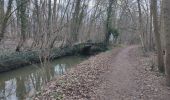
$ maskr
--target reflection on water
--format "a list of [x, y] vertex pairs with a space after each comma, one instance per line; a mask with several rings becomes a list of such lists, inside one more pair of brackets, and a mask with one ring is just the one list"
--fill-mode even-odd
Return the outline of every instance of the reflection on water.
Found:
[[29, 100], [30, 97], [34, 95], [36, 91], [41, 89], [43, 85], [44, 85], [50, 80], [56, 76], [61, 75], [66, 71], [72, 66], [79, 63], [86, 58], [82, 57], [78, 57], [72, 56], [74, 57], [68, 57], [59, 59], [51, 63], [48, 63], [48, 66], [43, 67], [39, 67], [43, 65], [34, 65], [25, 67], [15, 70], [9, 72], [3, 73], [0, 74], [0, 100], [22, 100], [24, 99]]

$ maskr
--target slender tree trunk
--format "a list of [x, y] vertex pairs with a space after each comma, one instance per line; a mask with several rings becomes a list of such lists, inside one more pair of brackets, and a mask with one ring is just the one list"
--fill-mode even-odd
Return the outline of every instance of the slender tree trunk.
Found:
[[153, 9], [152, 6], [153, 8], [151, 1], [151, 0], [150, 1], [150, 26], [149, 39], [149, 48], [151, 51], [154, 50], [153, 36], [153, 18], [152, 9]]
[[20, 10], [19, 8], [20, 12], [19, 13], [21, 14], [19, 14], [21, 25], [21, 35], [20, 40], [17, 47], [16, 46], [16, 51], [19, 52], [24, 43], [26, 39], [27, 25], [27, 16], [26, 12], [27, 4], [27, 0], [21, 0], [20, 3]]
[[158, 68], [160, 72], [164, 73], [165, 69], [164, 68], [164, 64], [162, 52], [161, 42], [159, 30], [158, 23], [158, 19], [157, 4], [157, 0], [151, 0], [151, 4], [153, 7], [152, 6], [153, 10], [152, 8], [153, 19], [153, 23], [155, 36], [155, 39], [157, 50], [158, 57], [157, 55], [158, 63]]
[[48, 22], [47, 27], [48, 31], [47, 36], [47, 42], [50, 37], [50, 35], [52, 31], [51, 25], [52, 23], [52, 11], [51, 2], [52, 4], [51, 0], [48, 0]]
[[77, 42], [78, 40], [78, 35], [79, 29], [78, 29], [79, 27], [78, 22], [79, 24], [80, 19], [79, 21], [80, 10], [81, 4], [81, 0], [77, 0], [74, 2], [76, 2], [75, 6], [75, 10], [73, 14], [72, 23], [71, 28], [72, 32], [71, 30], [72, 40], [72, 42]]
[[164, 33], [166, 42], [165, 43], [166, 61], [165, 60], [166, 66], [166, 73], [167, 81], [167, 85], [170, 86], [170, 16], [169, 18], [170, 14], [170, 0], [164, 0], [162, 1], [163, 5], [163, 10], [162, 8], [163, 14], [163, 18], [164, 22], [163, 20], [164, 26]]
[[57, 5], [57, 0], [54, 0], [53, 13], [53, 18], [54, 22], [56, 18], [56, 14], [57, 12], [56, 13]]
[[[3, 14], [1, 18], [2, 18], [2, 20], [0, 24], [1, 24], [0, 37], [0, 41], [3, 39], [6, 27], [7, 27], [8, 20], [9, 20], [12, 7], [13, 0], [9, 0], [8, 3], [7, 11], [6, 12], [4, 16], [4, 9], [2, 9], [1, 13]], [[1, 1], [2, 5], [1, 3], [2, 7], [4, 7], [4, 1]]]
[[146, 51], [146, 47], [144, 41], [144, 35], [143, 28], [142, 15], [141, 7], [140, 0], [137, 0], [138, 6], [139, 20], [139, 24], [138, 22], [139, 26], [138, 29], [139, 27], [139, 34], [142, 46], [144, 50], [145, 51]]
[[106, 26], [106, 30], [104, 43], [107, 45], [109, 44], [109, 39], [111, 32], [110, 31], [112, 27], [112, 17], [113, 7], [112, 7], [114, 3], [115, 0], [109, 0], [109, 5], [107, 9], [107, 13]]
[[4, 0], [0, 0], [0, 29], [2, 29], [2, 25], [4, 16]]

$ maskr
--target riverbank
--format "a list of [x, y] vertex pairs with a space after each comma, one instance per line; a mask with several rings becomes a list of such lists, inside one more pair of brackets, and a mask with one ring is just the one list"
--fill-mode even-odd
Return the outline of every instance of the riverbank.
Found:
[[49, 49], [33, 51], [14, 52], [13, 53], [0, 55], [0, 72], [4, 72], [19, 68], [19, 67], [23, 67], [29, 65], [42, 62], [47, 59], [52, 60], [62, 57], [67, 56], [78, 55], [76, 54], [85, 55], [89, 55], [100, 52], [107, 50], [107, 48], [101, 43], [80, 43], [72, 46], [67, 46], [59, 48], [54, 48], [49, 50]]
[[45, 88], [35, 96], [34, 100], [54, 100], [52, 99], [59, 100], [114, 100], [130, 100], [134, 99], [139, 100], [169, 100], [170, 96], [170, 88], [166, 87], [165, 82], [165, 76], [160, 74], [157, 70], [155, 65], [153, 63], [153, 57], [149, 56], [143, 56], [143, 54], [138, 46], [131, 46], [127, 47], [121, 48], [116, 48], [110, 51], [105, 52], [91, 58], [78, 65], [69, 72], [47, 84]]

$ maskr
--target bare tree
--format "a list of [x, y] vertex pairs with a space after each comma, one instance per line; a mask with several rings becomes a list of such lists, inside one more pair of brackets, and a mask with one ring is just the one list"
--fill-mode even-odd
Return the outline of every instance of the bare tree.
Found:
[[139, 26], [139, 30], [138, 28], [140, 34], [139, 34], [141, 41], [143, 49], [146, 50], [146, 47], [144, 41], [144, 37], [143, 24], [142, 17], [141, 4], [141, 0], [137, 0], [138, 7], [139, 19], [139, 24], [138, 22]]
[[109, 38], [111, 33], [110, 29], [111, 31], [112, 25], [112, 15], [113, 9], [113, 5], [115, 1], [116, 0], [109, 0], [109, 5], [107, 9], [107, 13], [106, 26], [106, 31], [104, 44], [105, 42], [106, 46], [109, 42]]
[[157, 12], [158, 14], [157, 9], [157, 1], [155, 0], [151, 0], [151, 6], [153, 6], [152, 9], [153, 19], [153, 23], [155, 36], [155, 40], [157, 48], [157, 52], [158, 56], [157, 55], [158, 63], [158, 67], [159, 71], [164, 73], [165, 69], [164, 68], [164, 62], [162, 52], [161, 42], [159, 30], [158, 25], [158, 16]]
[[78, 41], [78, 35], [79, 29], [79, 25], [80, 19], [79, 21], [80, 17], [79, 19], [81, 5], [81, 0], [76, 0], [75, 2], [75, 6], [72, 19], [72, 23], [71, 32], [72, 38], [72, 42], [74, 42]]
[[16, 51], [20, 51], [20, 50], [24, 43], [26, 39], [27, 27], [27, 16], [26, 12], [27, 4], [27, 0], [19, 0], [18, 2], [20, 6], [19, 9], [19, 14], [21, 26], [21, 35], [19, 43], [17, 47], [16, 46]]
[[170, 85], [170, 27], [169, 29], [170, 25], [170, 19], [169, 18], [170, 14], [169, 10], [170, 12], [170, 8], [169, 4], [170, 6], [170, 1], [168, 0], [164, 0], [162, 1], [163, 7], [162, 6], [163, 10], [162, 8], [163, 14], [163, 18], [164, 22], [163, 20], [164, 26], [164, 33], [166, 42], [165, 46], [166, 54], [166, 62], [165, 60], [166, 66], [166, 71], [167, 83], [169, 87]]
[[11, 15], [11, 12], [13, 0], [9, 0], [8, 3], [8, 5], [6, 13], [4, 15], [4, 7], [3, 9], [4, 5], [4, 1], [2, 0], [1, 3], [1, 15], [2, 13], [1, 18], [2, 18], [1, 23], [0, 37], [0, 42], [2, 40], [4, 36], [5, 30], [7, 26], [8, 21]]

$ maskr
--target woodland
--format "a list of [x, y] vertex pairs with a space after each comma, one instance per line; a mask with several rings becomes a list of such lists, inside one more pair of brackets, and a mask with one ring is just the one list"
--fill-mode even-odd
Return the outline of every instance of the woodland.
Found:
[[[156, 67], [158, 72], [166, 78], [166, 89], [170, 84], [170, 5], [170, 0], [0, 0], [0, 72], [3, 73], [7, 71], [11, 71], [13, 69], [17, 69], [24, 66], [42, 62], [51, 61], [51, 60], [70, 55], [78, 55], [76, 54], [90, 55], [105, 51], [113, 47], [113, 50], [119, 49], [121, 45], [127, 46], [139, 46], [140, 49], [137, 51], [142, 51], [142, 55], [146, 55], [152, 52], [156, 57], [153, 65]], [[124, 51], [120, 52], [120, 56], [124, 56], [129, 52]], [[130, 52], [131, 50], [127, 49], [123, 49]], [[122, 100], [130, 100], [125, 98]], [[47, 97], [42, 99], [47, 100]], [[150, 100], [145, 98], [144, 100]]]

